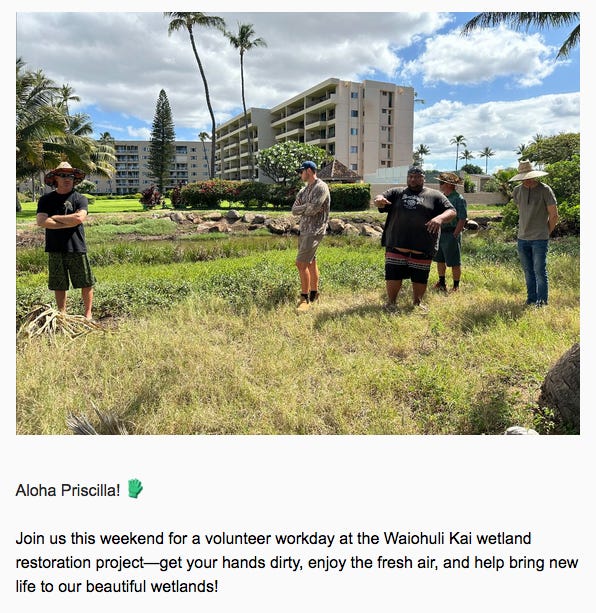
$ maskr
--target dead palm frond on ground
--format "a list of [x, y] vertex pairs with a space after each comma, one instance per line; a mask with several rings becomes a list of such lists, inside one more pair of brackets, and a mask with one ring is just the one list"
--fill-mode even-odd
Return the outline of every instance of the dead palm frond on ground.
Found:
[[48, 304], [42, 304], [34, 307], [24, 320], [17, 333], [17, 339], [40, 337], [48, 336], [50, 340], [54, 340], [56, 336], [61, 334], [73, 339], [92, 331], [103, 329], [101, 324], [79, 315], [71, 315], [62, 313]]
[[73, 433], [79, 435], [127, 435], [128, 433], [125, 425], [119, 416], [110, 411], [102, 411], [97, 408], [95, 404], [91, 402], [92, 407], [99, 420], [97, 427], [93, 425], [86, 415], [76, 415], [71, 411], [66, 418], [66, 423]]

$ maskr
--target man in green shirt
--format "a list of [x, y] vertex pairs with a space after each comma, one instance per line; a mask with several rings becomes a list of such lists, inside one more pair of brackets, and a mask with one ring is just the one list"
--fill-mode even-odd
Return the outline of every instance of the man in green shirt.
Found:
[[445, 292], [447, 291], [446, 282], [446, 270], [448, 266], [452, 269], [453, 285], [453, 291], [458, 291], [461, 277], [461, 234], [467, 222], [467, 203], [463, 196], [457, 191], [456, 186], [462, 184], [462, 178], [452, 172], [444, 172], [439, 174], [439, 189], [448, 199], [455, 208], [457, 213], [457, 217], [442, 224], [438, 250], [434, 258], [437, 265], [439, 279], [433, 289]]

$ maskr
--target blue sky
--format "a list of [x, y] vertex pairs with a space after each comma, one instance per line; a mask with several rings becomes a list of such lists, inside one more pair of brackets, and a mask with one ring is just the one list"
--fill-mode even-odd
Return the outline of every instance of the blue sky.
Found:
[[[229, 31], [237, 29], [237, 23], [252, 23], [257, 35], [265, 39], [269, 46], [249, 52], [245, 59], [247, 106], [270, 107], [331, 76], [351, 80], [374, 79], [413, 87], [422, 101], [415, 105], [414, 147], [424, 143], [430, 150], [424, 166], [444, 170], [455, 167], [455, 147], [448, 142], [456, 135], [465, 135], [468, 149], [476, 156], [472, 161], [485, 169], [485, 160], [477, 154], [487, 146], [496, 152], [488, 161], [488, 172], [517, 164], [516, 147], [529, 143], [535, 134], [549, 135], [580, 130], [580, 81], [579, 48], [565, 60], [555, 60], [556, 52], [571, 28], [515, 32], [507, 28], [480, 30], [469, 37], [460, 36], [459, 27], [477, 13], [437, 12], [236, 13], [210, 10], [225, 19]], [[97, 136], [108, 131], [117, 139], [148, 139], [159, 90], [166, 90], [172, 110], [178, 140], [195, 140], [200, 131], [210, 131], [210, 121], [196, 64], [186, 32], [167, 33], [168, 21], [161, 12], [70, 12], [16, 13], [16, 53], [33, 70], [41, 69], [59, 84], [69, 84], [82, 101], [71, 104], [71, 111], [89, 114]], [[197, 39], [218, 124], [241, 112], [239, 55], [217, 31], [199, 30]], [[53, 29], [61, 36], [44, 35]]]

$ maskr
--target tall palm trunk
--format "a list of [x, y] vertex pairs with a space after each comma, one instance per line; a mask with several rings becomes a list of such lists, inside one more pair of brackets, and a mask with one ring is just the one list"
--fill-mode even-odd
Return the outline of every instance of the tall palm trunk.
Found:
[[255, 179], [255, 173], [252, 142], [251, 136], [249, 131], [247, 109], [246, 107], [245, 94], [244, 69], [243, 54], [242, 52], [240, 55], [241, 79], [241, 89], [242, 101], [244, 113], [244, 120], [248, 143], [248, 151], [250, 170], [251, 172], [250, 177], [251, 181]]
[[192, 47], [200, 72], [204, 86], [207, 105], [210, 114], [212, 125], [211, 138], [212, 142], [211, 155], [211, 163], [208, 169], [210, 179], [214, 179], [215, 167], [215, 147], [216, 129], [215, 118], [211, 103], [208, 85], [205, 73], [196, 47], [192, 29], [192, 27], [188, 28]]

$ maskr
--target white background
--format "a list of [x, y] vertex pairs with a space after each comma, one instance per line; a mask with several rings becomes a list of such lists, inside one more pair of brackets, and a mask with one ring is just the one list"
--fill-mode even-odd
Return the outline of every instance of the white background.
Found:
[[[14, 235], [11, 179], [7, 193], [3, 265], [4, 283], [2, 327], [4, 359], [0, 487], [2, 516], [0, 600], [9, 610], [32, 611], [155, 611], [344, 611], [497, 611], [586, 612], [594, 610], [594, 427], [591, 379], [594, 370], [592, 308], [594, 274], [584, 246], [582, 273], [582, 436], [374, 437], [74, 437], [18, 437], [14, 435]], [[21, 530], [42, 533], [101, 532], [256, 533], [299, 532], [332, 534], [395, 531], [533, 532], [532, 548], [515, 550], [520, 556], [580, 558], [577, 571], [370, 571], [346, 572], [230, 571], [207, 575], [220, 578], [218, 594], [174, 595], [15, 595], [14, 558], [24, 552], [14, 544]], [[64, 482], [85, 484], [121, 483], [119, 498], [30, 498], [14, 496], [19, 483], [58, 485]], [[582, 105], [585, 178], [592, 173], [593, 126], [588, 120], [594, 108], [586, 58], [594, 58], [592, 14], [582, 12]], [[376, 557], [381, 553], [422, 555], [426, 549], [353, 546], [328, 549], [317, 547], [283, 548], [280, 553], [297, 557]], [[134, 554], [151, 558], [185, 556], [191, 548], [166, 548], [162, 550], [135, 548]], [[428, 550], [435, 557], [486, 554], [486, 549], [458, 547]], [[270, 557], [278, 551], [248, 547], [227, 549], [229, 555]], [[45, 551], [51, 555], [91, 555], [98, 550], [63, 547]], [[125, 495], [130, 478], [140, 478], [145, 489], [136, 500]], [[13, 59], [9, 45], [2, 65], [6, 83], [13, 83]], [[14, 38], [14, 16], [11, 11], [2, 26], [4, 41]], [[591, 200], [584, 198], [583, 233], [592, 226]], [[425, 10], [469, 10], [469, 5], [453, 3], [446, 7], [424, 5]], [[50, 10], [44, 5], [27, 2], [13, 5], [14, 10]], [[10, 176], [13, 162], [9, 141], [2, 155]], [[224, 10], [223, 4], [205, 3], [199, 8], [212, 13]], [[558, 10], [561, 6], [542, 3], [523, 9]], [[12, 115], [12, 94], [5, 99], [6, 123]], [[507, 557], [513, 550], [495, 547], [489, 553]], [[80, 3], [66, 3], [59, 10], [81, 10]], [[133, 548], [120, 548], [111, 554], [132, 556]], [[375, 10], [395, 10], [391, 3], [376, 3]], [[128, 3], [127, 10], [142, 10], [141, 3]], [[499, 10], [520, 8], [498, 4]], [[343, 10], [358, 10], [342, 3]], [[498, 8], [485, 4], [479, 10]], [[41, 578], [39, 570], [29, 574]]]

